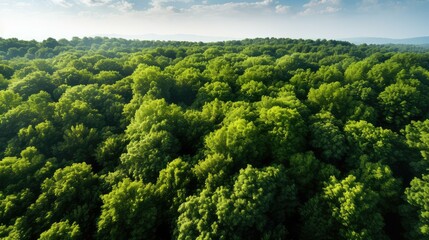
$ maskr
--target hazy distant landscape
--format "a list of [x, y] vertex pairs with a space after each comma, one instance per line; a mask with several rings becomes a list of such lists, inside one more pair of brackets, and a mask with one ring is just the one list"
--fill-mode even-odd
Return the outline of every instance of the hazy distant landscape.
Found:
[[397, 44], [418, 45], [424, 45], [429, 46], [429, 37], [420, 37], [410, 38], [400, 39], [382, 38], [369, 37], [365, 38], [348, 38], [342, 39], [340, 40], [348, 41], [355, 44], [364, 44], [362, 43], [371, 44]]
[[[156, 40], [165, 41], [180, 41], [203, 42], [215, 42], [235, 40], [242, 40], [239, 38], [217, 37], [213, 36], [196, 35], [186, 34], [164, 35], [156, 34], [134, 35], [130, 35], [110, 34], [103, 37], [116, 38], [132, 39], [145, 40], [149, 40], [158, 41]], [[387, 38], [365, 37], [346, 38], [332, 39], [331, 40], [347, 41], [351, 43], [358, 44], [376, 44], [381, 45], [385, 44], [389, 44], [422, 45], [429, 46], [429, 36], [427, 37], [420, 37], [400, 39]]]

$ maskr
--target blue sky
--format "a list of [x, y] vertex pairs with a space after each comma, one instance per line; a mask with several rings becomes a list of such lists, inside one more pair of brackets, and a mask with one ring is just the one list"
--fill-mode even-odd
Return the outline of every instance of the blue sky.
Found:
[[405, 0], [401, 1], [387, 0], [307, 0], [303, 1], [291, 0], [241, 0], [237, 1], [223, 0], [0, 0], [0, 37], [7, 38], [12, 37], [41, 40], [48, 37], [63, 38], [103, 35], [137, 36], [150, 34], [165, 35], [185, 34], [226, 38], [273, 37], [340, 39], [354, 37], [375, 37], [404, 38], [422, 36], [429, 36], [429, 0]]

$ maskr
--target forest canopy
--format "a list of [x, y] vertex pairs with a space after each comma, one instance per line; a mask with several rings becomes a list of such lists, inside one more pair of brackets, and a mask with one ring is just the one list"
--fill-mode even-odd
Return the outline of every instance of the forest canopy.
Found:
[[41, 42], [12, 39], [0, 39], [0, 238], [11, 239], [366, 239], [429, 239], [429, 50], [421, 47], [402, 45], [355, 45], [343, 41], [262, 38], [210, 43], [126, 40], [95, 37], [96, 38], [48, 39]]

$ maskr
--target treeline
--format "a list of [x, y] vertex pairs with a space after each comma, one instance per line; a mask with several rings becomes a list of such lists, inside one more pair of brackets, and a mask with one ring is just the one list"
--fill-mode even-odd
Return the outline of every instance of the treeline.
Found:
[[398, 239], [429, 239], [429, 53], [422, 48], [402, 46], [353, 45], [346, 42], [321, 40], [259, 39], [213, 43], [159, 42], [101, 38], [74, 38], [70, 40], [48, 39], [42, 42], [0, 38], [0, 129], [0, 238], [11, 239]]
[[425, 52], [429, 49], [423, 46], [401, 45], [381, 45], [377, 46], [369, 45], [363, 45], [355, 46], [347, 42], [321, 40], [311, 41], [313, 40], [280, 39], [270, 38], [248, 39], [240, 41], [232, 41], [208, 43], [197, 43], [181, 41], [152, 41], [130, 40], [117, 38], [97, 37], [92, 38], [84, 37], [83, 38], [73, 37], [71, 40], [63, 39], [58, 40], [51, 38], [38, 42], [34, 40], [31, 41], [19, 40], [15, 38], [7, 39], [0, 38], [0, 59], [10, 59], [22, 57], [28, 59], [43, 59], [52, 58], [62, 53], [69, 52], [82, 52], [93, 51], [111, 57], [118, 57], [120, 53], [131, 53], [140, 51], [143, 49], [151, 49], [161, 47], [166, 48], [195, 47], [223, 47], [233, 52], [242, 51], [244, 46], [248, 48], [245, 53], [251, 56], [258, 56], [262, 54], [267, 54], [273, 56], [280, 57], [287, 53], [299, 52], [306, 53], [310, 52], [327, 51], [331, 53], [340, 54], [349, 54], [355, 56], [363, 57], [376, 52]]

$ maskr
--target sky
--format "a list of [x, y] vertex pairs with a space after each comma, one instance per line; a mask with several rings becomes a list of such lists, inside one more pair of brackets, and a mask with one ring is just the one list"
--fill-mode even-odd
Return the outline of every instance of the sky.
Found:
[[238, 39], [260, 37], [279, 37], [313, 39], [340, 39], [358, 37], [408, 38], [412, 37], [429, 36], [429, 0], [404, 0], [400, 1], [388, 0], [307, 0], [302, 1], [292, 0], [240, 0], [236, 1], [226, 0], [0, 0], [0, 38], [13, 38], [42, 40], [49, 37], [70, 39], [75, 36], [79, 37], [90, 36], [116, 36], [130, 38], [155, 37], [179, 35], [204, 36], [214, 39]]

